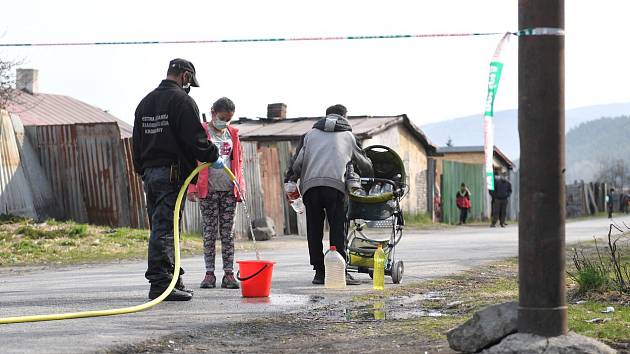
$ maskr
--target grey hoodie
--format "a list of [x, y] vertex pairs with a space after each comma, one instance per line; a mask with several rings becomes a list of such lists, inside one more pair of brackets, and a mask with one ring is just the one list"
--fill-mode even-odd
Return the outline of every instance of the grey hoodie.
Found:
[[345, 194], [345, 180], [344, 175], [347, 163], [351, 161], [355, 163], [361, 175], [366, 176], [372, 174], [372, 163], [364, 154], [357, 144], [355, 137], [350, 129], [335, 129], [335, 126], [349, 126], [347, 120], [339, 115], [331, 114], [326, 117], [324, 124], [316, 124], [314, 128], [305, 134], [303, 144], [292, 166], [293, 173], [300, 177], [300, 189], [303, 195], [312, 187], [323, 186], [332, 187]]

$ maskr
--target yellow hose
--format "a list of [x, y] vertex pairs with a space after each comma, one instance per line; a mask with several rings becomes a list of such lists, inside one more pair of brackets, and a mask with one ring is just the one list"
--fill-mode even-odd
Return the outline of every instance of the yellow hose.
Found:
[[[0, 324], [47, 321], [80, 318], [105, 316], [116, 315], [138, 312], [152, 307], [163, 301], [171, 292], [175, 286], [179, 276], [180, 267], [179, 224], [179, 212], [183, 198], [192, 179], [204, 168], [208, 167], [210, 163], [205, 163], [199, 165], [187, 178], [180, 189], [175, 205], [174, 216], [174, 258], [175, 260], [173, 277], [167, 289], [158, 297], [148, 302], [138, 305], [129, 307], [105, 310], [99, 310], [67, 313], [43, 315], [37, 315], [23, 316], [0, 318]], [[229, 168], [224, 167], [224, 171], [228, 174], [230, 180], [235, 181], [235, 176]]]

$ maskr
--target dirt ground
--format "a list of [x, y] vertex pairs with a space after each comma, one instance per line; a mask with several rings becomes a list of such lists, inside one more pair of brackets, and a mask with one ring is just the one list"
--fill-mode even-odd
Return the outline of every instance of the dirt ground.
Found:
[[200, 328], [188, 333], [171, 336], [129, 347], [110, 351], [110, 353], [198, 353], [202, 352], [223, 353], [381, 353], [394, 350], [401, 353], [452, 353], [445, 340], [430, 339], [416, 333], [413, 329], [416, 320], [396, 321], [365, 320], [345, 321], [326, 320], [310, 317], [317, 314], [317, 311], [309, 316], [284, 316], [272, 318], [263, 318], [253, 321], [241, 323], [232, 323], [217, 327]]
[[[456, 353], [449, 348], [446, 338], [447, 331], [469, 319], [475, 311], [492, 304], [514, 301], [518, 298], [516, 261], [512, 259], [499, 262], [450, 277], [408, 284], [400, 287], [389, 289], [382, 293], [375, 292], [355, 297], [339, 303], [323, 305], [310, 310], [275, 315], [248, 321], [228, 323], [191, 329], [190, 331], [143, 342], [135, 345], [113, 348], [105, 353], [114, 354], [164, 353], [380, 353], [388, 352], [407, 353]], [[629, 353], [630, 343], [609, 343], [622, 353]]]
[[509, 279], [514, 282], [516, 275], [512, 262], [507, 265], [497, 265], [486, 268], [482, 271], [469, 272], [462, 276], [410, 284], [382, 293], [371, 293], [364, 296], [357, 296], [343, 303], [318, 307], [313, 310], [277, 315], [245, 322], [238, 322], [200, 328], [130, 346], [115, 348], [107, 352], [119, 354], [146, 353], [197, 353], [202, 352], [225, 353], [255, 353], [262, 352], [285, 353], [379, 353], [395, 351], [399, 353], [455, 353], [449, 348], [445, 335], [447, 330], [467, 320], [476, 309], [485, 304], [512, 300], [516, 294], [493, 289], [491, 294], [472, 294], [471, 289], [480, 289], [499, 279]]

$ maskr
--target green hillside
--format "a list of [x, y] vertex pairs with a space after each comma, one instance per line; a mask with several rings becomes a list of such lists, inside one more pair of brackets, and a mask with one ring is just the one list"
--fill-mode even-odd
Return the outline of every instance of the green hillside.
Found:
[[575, 180], [594, 181], [604, 166], [609, 166], [622, 160], [628, 174], [630, 174], [630, 115], [611, 118], [603, 118], [583, 123], [572, 129], [566, 135], [566, 180], [569, 184]]

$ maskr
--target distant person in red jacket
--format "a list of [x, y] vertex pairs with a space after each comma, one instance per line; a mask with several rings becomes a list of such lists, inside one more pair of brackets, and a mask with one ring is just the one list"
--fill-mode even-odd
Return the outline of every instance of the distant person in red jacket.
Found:
[[460, 219], [458, 225], [466, 224], [469, 209], [471, 208], [470, 192], [466, 186], [465, 183], [461, 183], [460, 189], [456, 194], [456, 204], [460, 211]]
[[[190, 185], [188, 193], [188, 200], [199, 200], [202, 217], [202, 231], [204, 242], [204, 258], [206, 269], [205, 277], [200, 284], [200, 288], [216, 288], [215, 268], [216, 248], [216, 240], [220, 237], [224, 275], [221, 284], [221, 288], [238, 289], [239, 285], [234, 275], [234, 237], [233, 232], [237, 202], [242, 202], [240, 194], [223, 169], [210, 168], [200, 171], [196, 185]], [[212, 106], [211, 111], [212, 121], [202, 124], [207, 134], [208, 139], [218, 148], [219, 157], [227, 167], [232, 170], [241, 189], [241, 193], [245, 193], [245, 185], [243, 177], [243, 158], [240, 140], [237, 129], [229, 125], [235, 110], [235, 104], [228, 98], [224, 97], [217, 100]]]

